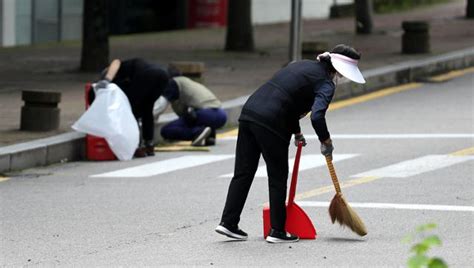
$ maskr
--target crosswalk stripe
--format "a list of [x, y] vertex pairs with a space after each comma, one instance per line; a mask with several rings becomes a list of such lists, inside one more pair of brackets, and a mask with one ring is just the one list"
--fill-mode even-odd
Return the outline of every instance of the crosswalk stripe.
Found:
[[[435, 134], [425, 133], [415, 133], [411, 134], [332, 134], [331, 138], [335, 140], [338, 139], [453, 139], [474, 138], [474, 134], [468, 133], [439, 133]], [[318, 139], [317, 135], [311, 134], [309, 135], [305, 135], [305, 139], [310, 140], [314, 140]], [[235, 140], [238, 138], [235, 136], [224, 136], [218, 140]]]
[[161, 174], [179, 170], [202, 165], [232, 158], [235, 156], [233, 155], [193, 155], [191, 156], [184, 156], [180, 157], [156, 162], [119, 170], [111, 172], [93, 175], [89, 177], [148, 177]]
[[362, 177], [373, 176], [377, 177], [398, 178], [404, 178], [439, 169], [474, 159], [474, 156], [464, 156], [442, 155], [427, 155], [415, 159], [404, 161], [391, 165], [384, 167], [368, 171], [351, 176], [352, 177]]
[[[437, 139], [444, 138], [442, 139], [451, 138], [455, 139], [464, 138], [474, 138], [474, 134], [466, 133], [439, 133], [435, 134], [427, 133], [414, 133], [410, 134], [335, 134], [330, 136], [335, 139]], [[318, 137], [315, 135], [308, 135], [309, 138], [315, 139]]]
[[[320, 154], [308, 154], [301, 157], [300, 163], [299, 170], [302, 171], [309, 169], [315, 168], [326, 165], [324, 157]], [[358, 156], [357, 154], [336, 154], [332, 156], [334, 162], [340, 161]], [[267, 166], [263, 165], [258, 167], [255, 177], [267, 177], [267, 172], [266, 167]], [[290, 173], [294, 162], [294, 157], [288, 161], [290, 169]], [[228, 178], [233, 176], [233, 173], [228, 173], [219, 177], [224, 177]]]
[[[453, 211], [470, 212], [474, 212], [474, 207], [470, 206], [461, 206], [439, 205], [417, 204], [404, 204], [382, 203], [362, 203], [350, 202], [350, 206], [354, 208], [366, 208], [389, 209], [394, 209], [417, 210], [423, 210], [446, 211]], [[328, 207], [330, 203], [329, 202], [309, 201], [297, 201], [297, 205], [304, 207]]]

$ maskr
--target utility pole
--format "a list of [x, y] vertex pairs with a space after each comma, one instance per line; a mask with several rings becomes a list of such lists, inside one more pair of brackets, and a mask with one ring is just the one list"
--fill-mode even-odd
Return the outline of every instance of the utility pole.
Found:
[[291, 9], [290, 37], [290, 41], [289, 58], [290, 62], [300, 60], [301, 58], [301, 36], [302, 14], [302, 0], [292, 0]]

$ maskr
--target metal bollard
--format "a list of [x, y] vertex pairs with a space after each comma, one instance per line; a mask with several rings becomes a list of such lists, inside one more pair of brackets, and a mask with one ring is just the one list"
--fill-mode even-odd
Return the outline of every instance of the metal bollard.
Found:
[[404, 31], [402, 38], [402, 53], [407, 54], [426, 53], [430, 53], [429, 28], [429, 24], [424, 21], [402, 21], [402, 27]]
[[315, 60], [317, 55], [326, 52], [324, 51], [328, 51], [328, 47], [329, 47], [327, 42], [309, 41], [305, 41], [302, 45], [302, 58], [305, 59]]
[[21, 110], [21, 115], [20, 130], [31, 131], [46, 131], [55, 130], [59, 127], [60, 117], [60, 110], [57, 106], [61, 99], [61, 93], [55, 92], [26, 91], [22, 91], [22, 99], [25, 103]]
[[205, 64], [202, 62], [197, 62], [179, 61], [175, 61], [177, 62], [173, 62], [169, 63], [170, 66], [175, 68], [182, 72], [183, 76], [189, 77], [191, 79], [195, 81], [200, 83], [204, 83], [204, 81], [203, 74], [205, 70]]

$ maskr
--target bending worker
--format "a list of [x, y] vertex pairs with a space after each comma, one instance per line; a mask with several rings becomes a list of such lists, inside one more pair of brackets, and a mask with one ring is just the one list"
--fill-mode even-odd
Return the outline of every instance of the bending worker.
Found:
[[306, 144], [298, 120], [311, 110], [311, 123], [321, 143], [321, 154], [332, 157], [333, 146], [326, 123], [325, 117], [326, 111], [334, 95], [338, 77], [343, 76], [357, 83], [366, 83], [357, 66], [360, 55], [354, 48], [344, 45], [338, 45], [330, 51], [318, 56], [317, 60], [304, 60], [292, 63], [277, 72], [274, 76], [251, 95], [243, 107], [239, 120], [239, 127], [236, 151], [234, 176], [231, 180], [224, 209], [220, 223], [215, 230], [219, 233], [235, 239], [244, 240], [249, 236], [238, 227], [241, 214], [262, 154], [267, 166], [269, 185], [271, 230], [266, 239], [269, 243], [295, 242], [299, 240], [297, 236], [287, 233], [285, 229], [286, 217], [286, 208], [285, 204], [287, 188], [288, 168], [288, 153], [291, 136], [295, 135], [295, 145], [299, 142]]
[[[118, 72], [113, 76], [111, 81], [104, 79], [98, 82], [97, 88], [105, 88], [109, 82], [115, 83], [127, 96], [131, 106], [133, 114], [138, 121], [141, 121], [141, 142], [140, 146], [135, 153], [135, 157], [154, 156], [154, 129], [153, 106], [155, 102], [160, 96], [168, 84], [169, 77], [166, 69], [156, 64], [149, 63], [139, 58], [134, 58], [119, 62]], [[89, 100], [93, 101], [93, 96], [89, 96]], [[91, 90], [91, 94], [95, 93]], [[118, 60], [114, 60], [116, 63]]]
[[203, 85], [183, 76], [175, 69], [169, 68], [169, 72], [172, 77], [169, 82], [167, 87], [160, 98], [156, 102], [154, 108], [155, 121], [158, 121], [158, 117], [166, 108], [171, 103], [172, 108], [179, 118], [165, 125], [161, 129], [161, 134], [164, 139], [173, 140], [191, 140], [193, 146], [204, 146], [215, 145], [216, 129], [225, 125], [227, 118], [225, 111], [221, 107], [221, 103], [211, 91]]

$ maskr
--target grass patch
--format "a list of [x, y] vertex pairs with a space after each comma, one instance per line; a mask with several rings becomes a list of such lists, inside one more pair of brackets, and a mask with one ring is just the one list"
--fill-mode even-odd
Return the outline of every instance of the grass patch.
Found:
[[425, 7], [431, 5], [440, 4], [442, 3], [453, 2], [453, 0], [373, 0], [373, 6], [375, 13], [390, 13], [399, 11], [403, 11], [411, 9]]

